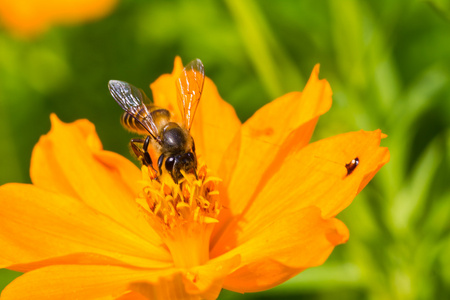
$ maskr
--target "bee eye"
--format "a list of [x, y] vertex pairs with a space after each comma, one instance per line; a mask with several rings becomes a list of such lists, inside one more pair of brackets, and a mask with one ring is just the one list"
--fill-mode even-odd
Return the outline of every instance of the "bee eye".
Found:
[[174, 165], [175, 159], [175, 158], [171, 156], [166, 159], [165, 165], [166, 171], [167, 169], [170, 173], [172, 170]]

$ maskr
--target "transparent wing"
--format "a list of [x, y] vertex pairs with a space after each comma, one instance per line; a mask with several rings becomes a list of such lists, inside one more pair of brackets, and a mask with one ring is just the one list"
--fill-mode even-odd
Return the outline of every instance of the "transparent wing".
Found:
[[146, 129], [153, 138], [157, 141], [158, 134], [157, 127], [145, 103], [150, 101], [143, 91], [132, 85], [126, 82], [122, 81], [114, 80], [109, 80], [108, 87], [111, 94], [116, 101], [122, 108], [125, 111], [129, 114]]
[[203, 64], [199, 58], [190, 62], [183, 70], [180, 76], [176, 81], [176, 84], [178, 92], [177, 96], [178, 98], [178, 104], [183, 120], [183, 125], [186, 129], [190, 130], [198, 104], [200, 100], [203, 89], [204, 81], [205, 77], [204, 72], [204, 68]]

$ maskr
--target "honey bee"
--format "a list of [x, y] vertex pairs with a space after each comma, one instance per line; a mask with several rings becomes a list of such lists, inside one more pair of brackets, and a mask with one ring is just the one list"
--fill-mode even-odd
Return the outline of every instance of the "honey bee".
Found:
[[182, 118], [182, 124], [171, 121], [171, 115], [168, 110], [155, 106], [149, 99], [142, 90], [126, 82], [115, 80], [110, 80], [108, 86], [110, 93], [124, 111], [120, 121], [126, 129], [136, 133], [146, 135], [146, 138], [133, 138], [130, 143], [132, 151], [143, 164], [151, 168], [156, 174], [151, 157], [148, 151], [150, 145], [159, 157], [157, 163], [160, 176], [164, 168], [169, 173], [176, 184], [183, 178], [182, 172], [193, 173], [197, 178], [197, 159], [194, 140], [190, 133], [190, 129], [202, 94], [205, 76], [203, 63], [198, 59], [189, 63], [183, 70], [180, 76], [175, 82], [177, 89], [177, 99]]
[[359, 163], [359, 158], [357, 157], [355, 158], [349, 163], [345, 165], [346, 169], [347, 169], [347, 176], [349, 175], [355, 170]]

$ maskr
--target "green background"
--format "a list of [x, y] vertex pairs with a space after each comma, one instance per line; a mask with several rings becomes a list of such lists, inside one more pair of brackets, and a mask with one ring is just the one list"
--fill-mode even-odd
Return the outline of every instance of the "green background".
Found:
[[[349, 228], [351, 235], [348, 243], [337, 247], [324, 265], [306, 271], [282, 285], [266, 292], [243, 295], [222, 291], [221, 299], [397, 299], [448, 299], [450, 295], [450, 67], [450, 4], [447, 0], [419, 1], [410, 0], [250, 1], [229, 0], [217, 1], [140, 1], [122, 0], [111, 15], [98, 21], [72, 26], [57, 26], [35, 39], [27, 40], [14, 37], [4, 30], [0, 30], [0, 182], [29, 182], [29, 164], [33, 145], [50, 129], [49, 114], [54, 112], [65, 122], [86, 118], [94, 123], [105, 148], [129, 156], [128, 143], [130, 136], [118, 122], [121, 110], [108, 93], [108, 79], [120, 79], [144, 88], [150, 95], [148, 85], [161, 74], [171, 72], [175, 55], [180, 55], [185, 63], [197, 57], [202, 59], [208, 76], [215, 82], [222, 97], [235, 107], [243, 121], [264, 104], [289, 91], [302, 90], [314, 65], [321, 63], [320, 77], [328, 79], [333, 90], [333, 107], [321, 118], [313, 138], [315, 140], [349, 131], [382, 129], [389, 136], [382, 143], [390, 149], [392, 159], [357, 198], [351, 206], [338, 216]], [[18, 273], [0, 269], [0, 289]]]

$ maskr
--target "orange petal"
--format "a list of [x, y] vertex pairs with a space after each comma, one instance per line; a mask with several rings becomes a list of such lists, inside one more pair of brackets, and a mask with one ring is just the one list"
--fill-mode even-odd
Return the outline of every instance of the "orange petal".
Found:
[[325, 261], [335, 246], [348, 240], [348, 231], [344, 224], [336, 219], [325, 220], [321, 218], [319, 209], [315, 207], [309, 207], [296, 211], [286, 212], [282, 215], [265, 223], [245, 229], [251, 232], [243, 240], [239, 235], [237, 240], [228, 242], [240, 245], [223, 255], [226, 257], [240, 253], [241, 257], [241, 264], [239, 268], [225, 279], [224, 288], [238, 292], [255, 292], [271, 288], [287, 280], [307, 268], [320, 265]]
[[148, 224], [139, 211], [135, 198], [139, 191], [137, 184], [141, 177], [140, 170], [125, 158], [104, 150], [92, 124], [86, 120], [81, 120], [68, 124], [61, 122], [55, 115], [51, 115], [52, 127], [51, 131], [40, 139], [33, 151], [30, 170], [32, 180], [35, 185], [54, 192], [64, 194], [79, 199], [91, 207], [112, 218], [137, 234], [145, 238], [156, 245], [160, 243], [160, 237]]
[[[311, 206], [315, 206], [321, 209], [324, 218], [329, 218], [334, 216], [350, 204], [361, 188], [374, 175], [377, 170], [389, 160], [389, 153], [387, 148], [379, 147], [381, 136], [381, 130], [370, 132], [363, 131], [344, 134], [313, 143], [295, 153], [290, 153], [289, 149], [281, 150], [274, 162], [268, 169], [255, 191], [254, 197], [242, 214], [236, 214], [230, 221], [218, 243], [214, 248], [214, 253], [218, 255], [239, 244], [228, 244], [234, 240], [245, 240], [252, 237], [251, 229], [281, 217], [287, 213]], [[356, 157], [359, 157], [359, 164], [353, 172], [347, 176], [346, 164]]]
[[49, 0], [44, 1], [30, 0], [17, 0], [13, 1], [9, 0], [2, 0], [0, 3], [0, 15], [5, 26], [15, 33], [24, 36], [33, 36], [46, 30], [50, 25], [57, 24], [78, 23], [86, 20], [97, 19], [109, 13], [116, 4], [118, 0], [73, 0], [69, 1]]
[[237, 254], [226, 259], [214, 260], [204, 265], [187, 270], [183, 270], [171, 268], [157, 271], [127, 268], [115, 266], [85, 266], [75, 265], [53, 266], [46, 267], [26, 273], [15, 280], [5, 288], [1, 295], [1, 300], [20, 299], [111, 299], [111, 297], [121, 297], [118, 299], [136, 299], [131, 297], [150, 299], [216, 299], [221, 290], [224, 277], [237, 267], [240, 259]]
[[238, 266], [240, 261], [240, 255], [231, 255], [226, 258], [221, 258], [209, 261], [204, 265], [197, 266], [183, 272], [174, 277], [161, 277], [158, 282], [147, 281], [135, 282], [130, 285], [132, 289], [144, 295], [149, 299], [203, 299], [212, 300], [217, 298], [222, 288], [224, 278]]
[[148, 300], [148, 298], [144, 296], [143, 295], [133, 291], [129, 292], [128, 292], [117, 298], [115, 299], [118, 300]]
[[[206, 76], [202, 96], [196, 113], [191, 132], [196, 144], [196, 151], [199, 157], [204, 160], [210, 169], [217, 175], [219, 167], [226, 150], [240, 127], [241, 124], [232, 106], [224, 101], [220, 96], [215, 85], [210, 79]], [[181, 117], [177, 102], [177, 92], [175, 86], [175, 81], [179, 76], [183, 68], [181, 60], [178, 56], [175, 60], [174, 67], [172, 74], [166, 74], [159, 77], [151, 86], [153, 94], [154, 103], [159, 106], [168, 109], [172, 114], [174, 120], [180, 123]]]
[[202, 160], [203, 159], [214, 174], [220, 174], [219, 169], [223, 159], [228, 157], [227, 150], [241, 126], [241, 123], [237, 116], [233, 107], [221, 98], [215, 85], [209, 78], [206, 77], [202, 99], [199, 105], [197, 114], [191, 131], [196, 143], [197, 152]]
[[153, 83], [149, 85], [152, 91], [154, 104], [163, 108], [168, 109], [171, 113], [176, 122], [181, 122], [180, 112], [178, 108], [177, 99], [177, 94], [175, 82], [180, 75], [183, 69], [183, 65], [180, 57], [176, 56], [174, 63], [174, 67], [171, 74], [163, 74]]
[[76, 263], [83, 261], [87, 263], [127, 264], [144, 267], [159, 268], [172, 265], [170, 253], [161, 246], [156, 246], [125, 228], [119, 223], [91, 208], [71, 197], [54, 193], [31, 185], [21, 184], [8, 184], [0, 187], [0, 199], [1, 203], [0, 218], [0, 225], [2, 229], [0, 233], [0, 267], [6, 267], [23, 271], [49, 264]]
[[[325, 113], [330, 108], [332, 91], [326, 79], [318, 80], [319, 65], [316, 65], [303, 92], [294, 92], [284, 95], [261, 108], [243, 125], [240, 134], [233, 142], [231, 148], [227, 150], [228, 160], [237, 160], [234, 170], [229, 170], [231, 164], [221, 166], [229, 172], [228, 176], [223, 178], [224, 184], [227, 188], [229, 203], [223, 204], [233, 211], [239, 212], [247, 205], [255, 191], [262, 176], [266, 170], [272, 163], [281, 146], [297, 150], [307, 145], [313, 132], [319, 116]], [[225, 213], [221, 215], [222, 220], [226, 220], [230, 216]], [[216, 232], [224, 229], [218, 226]]]
[[127, 186], [131, 194], [136, 194], [142, 187], [140, 182], [142, 179], [142, 172], [130, 161], [124, 157], [114, 152], [106, 151], [96, 151], [93, 152], [95, 159], [99, 161], [103, 165], [107, 168], [109, 168], [112, 172], [116, 173], [120, 176], [120, 180]]
[[[260, 183], [260, 187], [245, 217], [254, 220], [261, 208], [269, 212], [283, 209], [301, 208], [313, 205], [319, 207], [326, 218], [334, 216], [348, 206], [357, 194], [383, 165], [389, 161], [389, 152], [387, 148], [380, 147], [381, 130], [370, 132], [362, 131], [342, 134], [313, 143], [294, 154], [288, 155], [290, 149], [280, 153]], [[351, 162], [355, 157], [359, 157], [359, 164], [349, 176], [345, 165]]]
[[145, 281], [157, 283], [160, 277], [165, 277], [169, 278], [179, 275], [180, 271], [173, 269], [168, 269], [157, 271], [143, 270], [113, 266], [90, 266], [64, 265], [62, 266], [52, 266], [46, 267], [29, 272], [17, 278], [4, 289], [1, 295], [1, 300], [24, 299], [32, 299], [36, 300], [43, 299], [110, 299], [113, 297], [119, 297], [130, 292], [130, 284], [135, 281]]
[[118, 300], [148, 300], [148, 298], [144, 296], [143, 295], [133, 291], [132, 292], [128, 292], [117, 298], [114, 299]]
[[[130, 263], [127, 263], [127, 260], [123, 261], [119, 261], [118, 259], [112, 257], [106, 256], [96, 253], [82, 252], [74, 253], [62, 256], [57, 256], [46, 259], [30, 262], [20, 263], [8, 265], [6, 266], [8, 269], [20, 272], [26, 272], [40, 268], [52, 265], [65, 265], [69, 264], [86, 265], [110, 265], [130, 267]], [[158, 262], [156, 267], [163, 267], [170, 265], [166, 263]], [[50, 256], [55, 249], [49, 249], [48, 254]], [[135, 265], [140, 262], [137, 260], [132, 264]], [[150, 262], [143, 260], [144, 264], [149, 264]], [[119, 256], [114, 254], [110, 256]]]

